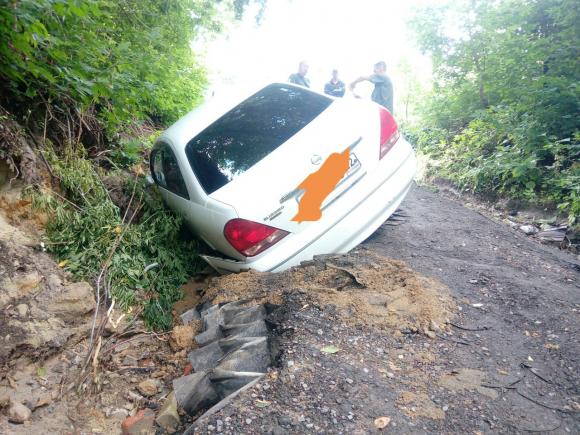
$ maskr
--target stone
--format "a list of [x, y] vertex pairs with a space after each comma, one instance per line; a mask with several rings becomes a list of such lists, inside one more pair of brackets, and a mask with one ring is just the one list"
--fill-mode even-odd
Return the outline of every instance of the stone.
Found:
[[78, 321], [78, 316], [87, 314], [91, 312], [95, 309], [96, 305], [93, 288], [86, 282], [78, 282], [66, 285], [60, 293], [55, 294], [53, 302], [46, 307], [48, 312], [58, 315], [64, 319], [74, 322]]
[[173, 386], [177, 404], [187, 412], [192, 415], [202, 408], [211, 406], [217, 402], [219, 398], [211, 383], [207, 371], [191, 374], [187, 376], [183, 376], [178, 378], [173, 381]]
[[13, 423], [22, 424], [30, 419], [32, 413], [30, 409], [26, 406], [18, 402], [11, 402], [8, 411], [8, 420]]
[[27, 316], [29, 308], [28, 307], [26, 304], [20, 304], [15, 307], [19, 317], [24, 318]]
[[177, 409], [177, 401], [174, 392], [171, 392], [167, 397], [161, 408], [155, 421], [161, 427], [167, 431], [172, 432], [176, 431], [180, 423], [179, 415]]
[[147, 379], [138, 384], [137, 388], [141, 394], [147, 397], [153, 396], [159, 392], [161, 386], [160, 382], [156, 379]]
[[289, 426], [292, 424], [292, 420], [290, 417], [286, 416], [282, 416], [278, 418], [278, 423], [282, 426]]
[[527, 235], [531, 235], [535, 234], [539, 232], [539, 229], [536, 227], [532, 225], [523, 225], [518, 228]]
[[129, 411], [125, 409], [121, 408], [115, 408], [117, 409], [113, 409], [110, 413], [110, 417], [121, 420], [126, 418], [129, 414]]
[[130, 416], [123, 421], [121, 425], [123, 435], [153, 435], [155, 432], [154, 425], [155, 413], [150, 409], [146, 408], [137, 412], [134, 416]]
[[381, 430], [388, 426], [391, 421], [391, 418], [387, 416], [383, 416], [383, 417], [376, 418], [374, 421], [374, 424], [377, 429]]

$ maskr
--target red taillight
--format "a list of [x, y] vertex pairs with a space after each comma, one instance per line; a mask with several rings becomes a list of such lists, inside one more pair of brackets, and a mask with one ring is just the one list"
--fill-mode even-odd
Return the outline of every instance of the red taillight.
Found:
[[390, 112], [386, 109], [380, 107], [380, 124], [381, 128], [380, 145], [380, 150], [379, 159], [382, 159], [394, 145], [396, 143], [400, 136], [396, 122]]
[[227, 222], [224, 229], [224, 234], [228, 242], [238, 251], [242, 254], [247, 257], [255, 256], [270, 247], [289, 234], [288, 232], [272, 227], [244, 219], [239, 219], [235, 218]]

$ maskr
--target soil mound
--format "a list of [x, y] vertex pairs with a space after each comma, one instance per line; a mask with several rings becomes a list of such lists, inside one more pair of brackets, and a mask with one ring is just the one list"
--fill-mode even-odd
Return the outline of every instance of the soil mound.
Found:
[[373, 327], [392, 330], [429, 331], [437, 331], [453, 316], [455, 305], [447, 287], [433, 279], [425, 277], [413, 271], [403, 262], [383, 257], [370, 251], [360, 250], [346, 255], [319, 256], [313, 260], [280, 273], [263, 273], [252, 271], [215, 278], [210, 282], [203, 299], [216, 303], [242, 299], [279, 304], [284, 300], [284, 293], [290, 291], [308, 292], [322, 306], [335, 306], [347, 324]]

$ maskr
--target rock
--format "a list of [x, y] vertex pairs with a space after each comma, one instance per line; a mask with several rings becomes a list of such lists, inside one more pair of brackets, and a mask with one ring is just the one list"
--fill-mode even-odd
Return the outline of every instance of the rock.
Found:
[[116, 310], [113, 311], [107, 320], [104, 331], [106, 336], [116, 333], [122, 333], [128, 328], [131, 323], [127, 315]]
[[141, 394], [147, 397], [153, 396], [159, 392], [161, 386], [160, 383], [157, 379], [148, 379], [143, 381], [139, 384], [137, 388]]
[[32, 413], [30, 409], [26, 406], [20, 403], [16, 402], [11, 402], [8, 411], [8, 420], [13, 423], [21, 424], [29, 420]]
[[27, 316], [29, 308], [28, 307], [26, 304], [20, 304], [15, 307], [19, 317], [24, 318]]
[[194, 414], [200, 409], [215, 404], [218, 400], [218, 396], [209, 379], [208, 372], [204, 372], [196, 373], [178, 378], [173, 381], [173, 386], [177, 404], [190, 414]]
[[431, 319], [430, 324], [430, 329], [435, 332], [439, 332], [441, 331], [441, 327], [439, 325], [435, 320]]
[[134, 416], [129, 417], [124, 420], [121, 425], [123, 435], [151, 435], [155, 433], [154, 425], [155, 413], [150, 409], [146, 408], [137, 412]]
[[377, 429], [381, 430], [385, 428], [390, 422], [392, 418], [385, 416], [382, 417], [380, 417], [374, 420], [374, 424]]
[[193, 343], [194, 333], [194, 329], [192, 325], [178, 325], [173, 328], [171, 335], [171, 341], [174, 346], [173, 347], [178, 350], [181, 349], [190, 349]]
[[110, 413], [110, 417], [121, 420], [126, 418], [129, 414], [129, 411], [125, 409], [121, 408], [115, 408], [117, 409], [113, 409]]
[[201, 317], [198, 311], [194, 308], [193, 308], [180, 315], [180, 317], [184, 325], [188, 325], [191, 321], [195, 320], [199, 320]]
[[539, 232], [539, 229], [536, 227], [532, 225], [521, 225], [519, 229], [527, 235], [530, 235], [535, 234]]
[[278, 418], [278, 423], [282, 426], [289, 426], [292, 424], [292, 420], [290, 417], [284, 416], [282, 416]]
[[46, 309], [51, 313], [57, 314], [65, 320], [78, 321], [78, 317], [93, 311], [96, 305], [93, 289], [87, 282], [79, 282], [66, 285], [62, 292], [56, 294], [53, 302]]
[[163, 405], [160, 410], [156, 419], [156, 423], [165, 430], [169, 432], [174, 432], [180, 424], [180, 419], [177, 410], [177, 401], [174, 392], [171, 392], [167, 397]]

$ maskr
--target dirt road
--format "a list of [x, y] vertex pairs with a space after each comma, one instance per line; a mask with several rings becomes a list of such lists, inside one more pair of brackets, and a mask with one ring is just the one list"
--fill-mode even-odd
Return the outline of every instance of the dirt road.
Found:
[[[579, 308], [580, 263], [572, 256], [540, 244], [453, 201], [422, 188], [415, 188], [403, 203], [404, 221], [386, 223], [357, 250], [361, 256], [374, 253], [404, 261], [410, 268], [447, 285], [457, 305], [455, 316], [445, 328], [426, 335], [412, 329], [394, 334], [379, 329], [349, 325], [333, 304], [322, 304], [307, 292], [286, 292], [285, 317], [279, 326], [280, 363], [266, 381], [243, 393], [229, 405], [197, 426], [196, 432], [253, 433], [373, 433], [388, 420], [387, 430], [392, 433], [519, 433], [523, 432], [580, 433], [579, 410]], [[324, 352], [323, 347], [330, 344], [339, 350], [335, 353]]]

